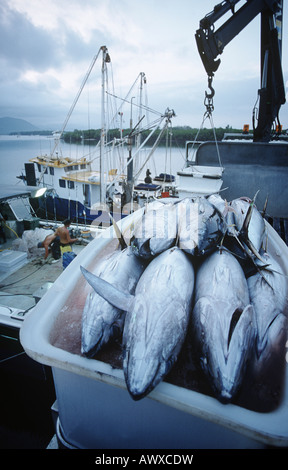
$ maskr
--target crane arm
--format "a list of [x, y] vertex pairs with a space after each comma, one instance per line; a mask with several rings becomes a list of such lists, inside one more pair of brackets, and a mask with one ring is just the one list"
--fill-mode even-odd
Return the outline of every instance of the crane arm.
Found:
[[[217, 4], [212, 12], [208, 14], [200, 21], [199, 28], [195, 34], [198, 50], [210, 82], [221, 62], [218, 56], [222, 53], [226, 45], [248, 25], [257, 15], [261, 13], [261, 88], [259, 92], [259, 107], [258, 126], [254, 130], [254, 141], [269, 141], [273, 122], [278, 118], [279, 109], [285, 102], [285, 90], [281, 62], [282, 34], [281, 28], [282, 20], [283, 0], [249, 0], [235, 13], [235, 6], [241, 0], [227, 0]], [[215, 23], [230, 10], [233, 15], [215, 31]]]

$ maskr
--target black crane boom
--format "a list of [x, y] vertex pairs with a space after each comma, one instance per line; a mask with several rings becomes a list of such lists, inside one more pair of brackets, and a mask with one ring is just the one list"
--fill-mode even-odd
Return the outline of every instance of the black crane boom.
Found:
[[[227, 0], [217, 4], [212, 12], [207, 14], [200, 22], [199, 27], [195, 34], [198, 50], [209, 79], [211, 79], [221, 63], [219, 56], [223, 51], [226, 45], [248, 25], [257, 15], [261, 13], [261, 86], [258, 91], [259, 101], [258, 121], [256, 126], [256, 119], [255, 114], [253, 121], [254, 135], [252, 140], [267, 142], [271, 140], [272, 127], [275, 121], [279, 122], [279, 109], [285, 102], [285, 89], [283, 77], [281, 60], [282, 48], [282, 30], [283, 0], [249, 0], [235, 13], [235, 6], [241, 0]], [[231, 10], [232, 16], [215, 31], [215, 22]]]

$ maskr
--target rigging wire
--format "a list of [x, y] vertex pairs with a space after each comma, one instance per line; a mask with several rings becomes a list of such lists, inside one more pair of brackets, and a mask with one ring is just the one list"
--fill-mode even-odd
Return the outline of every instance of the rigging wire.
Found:
[[219, 164], [221, 169], [223, 170], [223, 168], [221, 160], [219, 148], [214, 125], [212, 114], [209, 117], [211, 125], [213, 132], [216, 148]]
[[194, 139], [194, 141], [192, 146], [192, 150], [193, 148], [200, 132], [203, 128], [205, 120], [209, 119], [210, 123], [213, 133], [216, 149], [219, 165], [222, 170], [224, 170], [221, 160], [219, 148], [214, 125], [212, 114], [214, 110], [214, 107], [213, 98], [215, 94], [214, 88], [212, 86], [212, 76], [208, 76], [208, 87], [210, 91], [210, 93], [205, 92], [205, 96], [204, 103], [206, 110], [204, 113], [203, 117], [202, 122]]
[[[135, 103], [132, 105], [140, 108], [144, 108], [146, 110], [144, 111], [150, 112], [156, 115], [161, 116], [163, 114], [149, 107], [143, 105], [141, 106]], [[114, 94], [112, 94], [106, 91], [107, 94], [109, 94], [115, 98], [122, 101], [123, 103], [127, 103], [131, 104], [130, 101], [127, 100], [127, 95], [126, 98], [122, 98]], [[122, 108], [122, 104], [120, 108]]]
[[97, 61], [99, 55], [101, 50], [103, 50], [103, 47], [100, 47], [98, 53], [94, 57], [90, 65], [86, 74], [79, 90], [73, 102], [66, 118], [62, 127], [59, 138], [55, 140], [54, 149], [53, 147], [52, 155], [53, 155], [59, 143], [61, 137], [65, 129], [73, 111], [76, 105], [84, 87], [88, 79], [96, 61]]
[[[143, 164], [140, 169], [141, 170], [138, 170], [137, 174], [134, 175], [135, 180], [136, 179], [144, 168], [146, 164], [150, 158], [158, 144], [162, 136], [162, 135], [167, 128], [169, 124], [169, 120], [167, 120], [165, 124], [161, 130], [153, 146]], [[163, 117], [164, 119], [164, 116]]]
[[[138, 148], [132, 157], [129, 159], [127, 161], [124, 168], [122, 168], [120, 173], [123, 173], [125, 169], [135, 158], [139, 153], [153, 134], [156, 131], [157, 127], [155, 126], [151, 131], [144, 141]], [[135, 178], [137, 178], [139, 174], [152, 154], [156, 145], [161, 137], [163, 132], [165, 129], [165, 127], [163, 127], [152, 149], [149, 154], [149, 155], [144, 164], [134, 177]], [[114, 184], [117, 178], [114, 178], [110, 183], [107, 188], [108, 191], [113, 184]], [[166, 116], [162, 116], [158, 127], [159, 127], [161, 123]]]
[[7, 361], [20, 356], [25, 354], [25, 351], [23, 351], [19, 353], [12, 356], [10, 356], [4, 359], [0, 360], [0, 364], [1, 363], [7, 362]]
[[[111, 73], [111, 88], [109, 82], [107, 81], [106, 91], [107, 103], [110, 105], [106, 107], [111, 114], [111, 118], [108, 117], [109, 124], [108, 129], [115, 128], [119, 128], [120, 132], [120, 137], [122, 133], [122, 118], [121, 111], [117, 108], [117, 104], [116, 99], [111, 99], [108, 101], [109, 93], [111, 94], [110, 98], [112, 98], [115, 93], [115, 89], [113, 71], [112, 62], [110, 63]], [[115, 146], [115, 139], [111, 140], [112, 146], [112, 152], [109, 153], [110, 161], [109, 168], [114, 168], [121, 167], [123, 163], [124, 157], [124, 151], [123, 142], [120, 142], [121, 145]], [[109, 144], [106, 142], [107, 146]]]

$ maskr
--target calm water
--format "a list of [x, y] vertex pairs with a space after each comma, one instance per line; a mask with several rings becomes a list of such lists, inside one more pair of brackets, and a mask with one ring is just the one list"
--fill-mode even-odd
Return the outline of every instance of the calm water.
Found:
[[[38, 136], [0, 136], [0, 184], [23, 186], [22, 181], [16, 178], [24, 171], [24, 164], [38, 155], [50, 154], [54, 147], [54, 139], [50, 137]], [[140, 173], [140, 177], [144, 178], [147, 168], [149, 168], [153, 177], [162, 172], [174, 174], [184, 166], [184, 149], [175, 149], [177, 148], [168, 149], [159, 147]], [[98, 166], [97, 151], [93, 146], [84, 145], [61, 143], [57, 152], [64, 157], [79, 158], [87, 156], [92, 152], [92, 158], [95, 158], [95, 170]], [[122, 159], [127, 159], [129, 153], [125, 148]], [[141, 161], [145, 162], [145, 157], [142, 153]], [[147, 150], [145, 152], [146, 156], [148, 156]], [[118, 171], [120, 166], [118, 163]]]

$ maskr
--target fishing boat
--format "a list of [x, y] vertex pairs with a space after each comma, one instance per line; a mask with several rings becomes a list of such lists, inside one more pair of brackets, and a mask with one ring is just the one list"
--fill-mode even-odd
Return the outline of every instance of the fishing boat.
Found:
[[[203, 383], [196, 383], [193, 364], [181, 368], [181, 361], [175, 364], [174, 373], [161, 382], [141, 401], [133, 401], [127, 392], [119, 344], [92, 358], [85, 357], [81, 352], [81, 321], [84, 304], [89, 290], [81, 273], [80, 266], [92, 270], [100, 260], [119, 245], [112, 226], [104, 231], [100, 237], [91, 242], [61, 275], [23, 324], [20, 336], [21, 342], [28, 355], [35, 360], [52, 368], [57, 398], [54, 408], [57, 416], [56, 431], [59, 448], [94, 449], [155, 449], [246, 448], [288, 447], [288, 381], [287, 342], [281, 350], [281, 360], [274, 369], [280, 372], [280, 380], [277, 386], [277, 403], [273, 402], [268, 409], [262, 410], [258, 398], [268, 390], [261, 390], [254, 403], [249, 402], [249, 381], [244, 391], [247, 401], [238, 398], [229, 404], [223, 404], [205, 388]], [[288, 176], [287, 143], [267, 141], [267, 126], [271, 130], [271, 117], [262, 101], [258, 127], [255, 129], [253, 142], [205, 142], [198, 146], [194, 160], [188, 163], [184, 176], [193, 180], [195, 172], [205, 186], [205, 179], [217, 184], [214, 188], [228, 200], [246, 195], [252, 199], [257, 192], [257, 206], [265, 208], [268, 251], [279, 260], [286, 280], [288, 272], [287, 223], [288, 217], [286, 201], [287, 193], [286, 181]], [[231, 9], [231, 2], [226, 1], [216, 6], [213, 12], [205, 17], [197, 34], [197, 40], [202, 59], [210, 70], [208, 82], [210, 93], [206, 93], [207, 116], [211, 119], [213, 94], [211, 65], [217, 66], [207, 53], [215, 50], [216, 44], [221, 44], [220, 54], [228, 38], [234, 37], [254, 15], [261, 13], [264, 24], [274, 24], [274, 10], [267, 7], [268, 1], [256, 2], [247, 2], [236, 15], [233, 4], [232, 19], [222, 25], [220, 33], [215, 31], [214, 22]], [[141, 218], [145, 210], [139, 209], [117, 223], [122, 234], [129, 233]], [[269, 50], [264, 56], [262, 84], [267, 84]], [[281, 92], [274, 103], [277, 115], [284, 98]], [[201, 47], [201, 41], [213, 39], [213, 49]], [[182, 383], [185, 372], [192, 377], [192, 384]], [[274, 379], [268, 378], [273, 396]], [[281, 89], [281, 78], [278, 74], [276, 80]], [[223, 33], [219, 42], [213, 36]], [[230, 35], [224, 35], [226, 27]], [[272, 80], [270, 87], [275, 88]]]
[[[25, 171], [20, 177], [27, 185], [43, 191], [43, 197], [38, 199], [38, 204], [35, 208], [42, 218], [53, 220], [62, 220], [68, 218], [75, 222], [89, 225], [96, 219], [101, 219], [98, 224], [109, 224], [109, 213], [112, 213], [115, 220], [125, 216], [130, 212], [134, 202], [148, 199], [161, 195], [162, 184], [156, 183], [147, 184], [141, 179], [141, 170], [153, 154], [158, 142], [171, 123], [171, 119], [175, 115], [174, 111], [167, 108], [164, 113], [154, 111], [143, 104], [144, 87], [148, 83], [144, 72], [140, 73], [124, 99], [120, 99], [112, 93], [108, 85], [109, 79], [108, 67], [111, 59], [106, 46], [102, 46], [94, 58], [87, 72], [65, 120], [61, 132], [57, 133], [53, 150], [50, 155], [40, 155], [29, 160], [25, 165]], [[87, 81], [100, 54], [102, 55], [101, 76], [101, 130], [98, 142], [89, 143], [91, 151], [79, 158], [70, 158], [61, 154], [61, 140], [64, 136], [66, 127]], [[124, 136], [122, 130], [123, 110], [125, 105], [129, 107], [130, 121], [130, 128], [128, 134]], [[142, 158], [143, 152], [154, 132], [161, 127], [164, 122], [156, 142]], [[155, 121], [150, 125], [146, 117], [147, 124], [143, 125], [145, 117], [144, 112], [147, 114], [155, 112], [157, 116]], [[133, 105], [138, 107], [137, 124], [133, 126], [132, 111]], [[109, 108], [116, 110], [108, 123], [108, 99], [113, 100], [113, 104], [109, 104]], [[109, 141], [109, 131], [119, 129], [118, 135]], [[138, 97], [131, 96], [138, 85]], [[142, 140], [142, 132], [148, 130], [148, 135]], [[137, 98], [137, 104], [133, 102], [133, 98]], [[121, 103], [117, 107], [117, 98]]]

